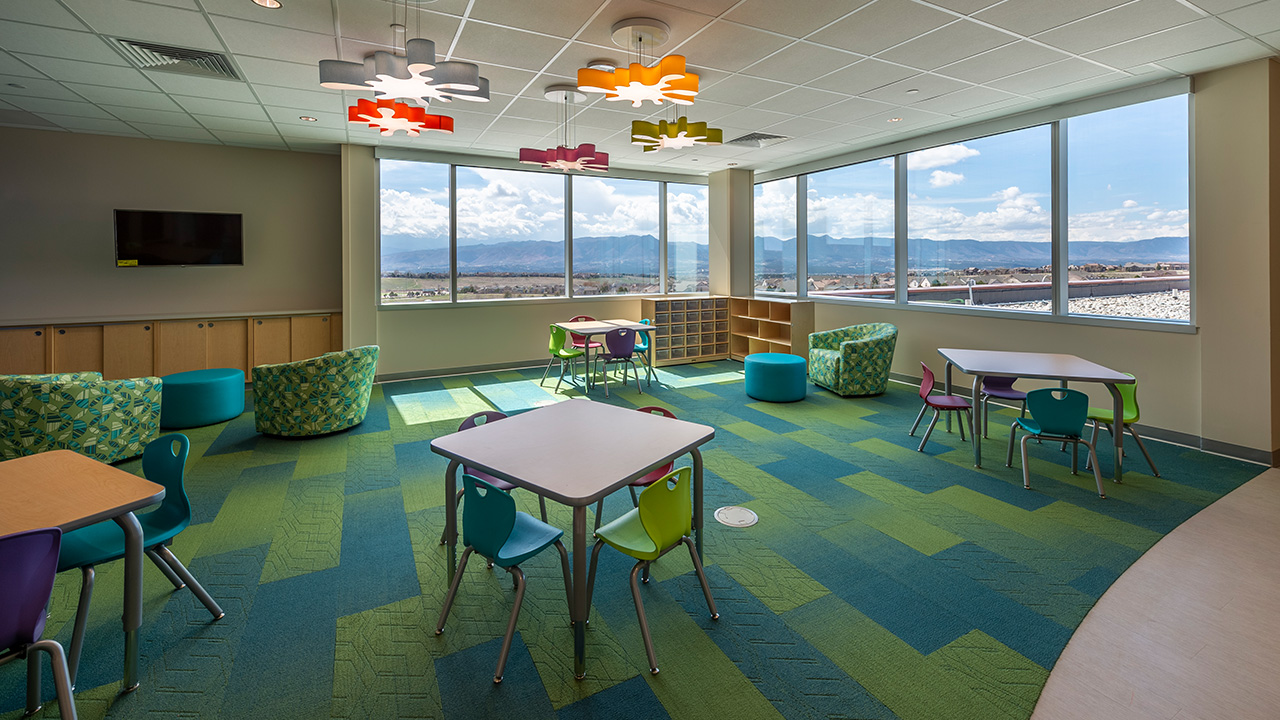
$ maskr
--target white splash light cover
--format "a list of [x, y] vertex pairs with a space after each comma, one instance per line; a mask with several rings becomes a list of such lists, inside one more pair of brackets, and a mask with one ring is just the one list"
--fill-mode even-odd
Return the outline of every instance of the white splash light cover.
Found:
[[406, 42], [403, 56], [379, 50], [360, 63], [337, 60], [323, 60], [319, 62], [320, 84], [325, 88], [347, 90], [373, 90], [376, 98], [410, 100], [427, 107], [432, 99], [447, 102], [456, 99], [478, 102], [489, 102], [489, 80], [478, 75], [478, 67], [471, 63], [454, 61], [436, 62], [435, 45], [430, 39], [414, 38]]

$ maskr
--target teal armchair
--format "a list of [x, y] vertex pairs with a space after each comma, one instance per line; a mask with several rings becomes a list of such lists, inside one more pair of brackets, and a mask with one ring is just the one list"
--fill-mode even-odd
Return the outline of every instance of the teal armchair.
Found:
[[359, 424], [365, 419], [376, 371], [379, 348], [375, 345], [328, 353], [315, 358], [287, 363], [262, 365], [252, 368], [256, 431], [266, 434], [296, 437], [320, 435], [343, 430]]
[[98, 371], [41, 375], [0, 375], [0, 459], [6, 460], [56, 449], [68, 449], [104, 462], [112, 463], [141, 455], [146, 445], [159, 436], [162, 380], [156, 377], [113, 380], [104, 380]]
[[860, 396], [881, 394], [886, 390], [897, 337], [897, 327], [887, 323], [872, 323], [813, 333], [809, 337], [809, 376], [811, 381], [842, 396]]

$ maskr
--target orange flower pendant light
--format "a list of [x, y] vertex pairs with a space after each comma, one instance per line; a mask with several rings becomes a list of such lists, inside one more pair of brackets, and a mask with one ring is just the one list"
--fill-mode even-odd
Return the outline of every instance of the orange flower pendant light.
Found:
[[[682, 105], [691, 105], [698, 92], [699, 76], [687, 71], [685, 58], [680, 55], [668, 55], [650, 67], [642, 62], [633, 62], [628, 67], [609, 70], [582, 68], [578, 70], [578, 89], [585, 93], [603, 93], [607, 101], [626, 101], [638, 108], [647, 100], [659, 106], [665, 101]], [[634, 18], [621, 21], [612, 27], [612, 37], [615, 44], [633, 50], [643, 60], [644, 51], [662, 45], [669, 39], [670, 29], [664, 22], [650, 18]]]

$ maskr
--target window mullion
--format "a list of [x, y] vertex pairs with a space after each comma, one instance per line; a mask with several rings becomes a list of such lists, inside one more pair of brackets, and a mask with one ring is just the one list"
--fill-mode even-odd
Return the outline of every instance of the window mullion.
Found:
[[564, 178], [565, 188], [564, 194], [565, 200], [564, 244], [565, 282], [565, 298], [573, 298], [573, 266], [572, 262], [573, 250], [573, 189], [572, 176], [566, 174]]
[[905, 154], [899, 154], [894, 157], [894, 303], [905, 305], [908, 301], [907, 287], [908, 253], [907, 237], [908, 231], [908, 218], [907, 195], [908, 190], [907, 173], [907, 162]]
[[1051, 286], [1051, 315], [1069, 315], [1069, 294], [1067, 216], [1068, 204], [1067, 159], [1067, 122], [1058, 120], [1051, 125]]
[[659, 181], [659, 271], [660, 277], [659, 292], [666, 295], [670, 290], [668, 283], [668, 214], [668, 193], [666, 181]]
[[807, 263], [808, 255], [807, 200], [807, 175], [801, 175], [796, 177], [796, 297], [802, 299], [807, 297], [808, 271]]
[[449, 164], [449, 192], [450, 196], [449, 209], [449, 265], [450, 303], [457, 303], [458, 299], [457, 226], [457, 165]]

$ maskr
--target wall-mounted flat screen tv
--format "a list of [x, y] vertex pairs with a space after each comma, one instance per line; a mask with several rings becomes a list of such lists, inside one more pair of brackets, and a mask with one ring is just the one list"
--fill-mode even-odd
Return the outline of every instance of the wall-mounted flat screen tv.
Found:
[[142, 266], [243, 265], [242, 214], [190, 212], [124, 210], [116, 209], [114, 213], [115, 224], [116, 260], [118, 267]]

